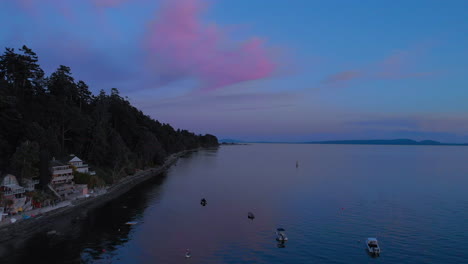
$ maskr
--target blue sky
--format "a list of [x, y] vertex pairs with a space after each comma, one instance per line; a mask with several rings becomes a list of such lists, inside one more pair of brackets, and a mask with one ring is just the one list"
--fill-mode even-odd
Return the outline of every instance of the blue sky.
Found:
[[75, 77], [88, 83], [94, 92], [115, 87], [135, 105], [154, 118], [198, 133], [212, 133], [221, 138], [290, 141], [339, 139], [396, 138], [431, 139], [449, 142], [468, 142], [468, 28], [468, 1], [396, 1], [226, 0], [81, 0], [0, 0], [3, 6], [0, 10], [0, 44], [5, 47], [19, 47], [25, 43], [39, 54], [41, 64], [49, 74], [61, 64], [71, 67]]

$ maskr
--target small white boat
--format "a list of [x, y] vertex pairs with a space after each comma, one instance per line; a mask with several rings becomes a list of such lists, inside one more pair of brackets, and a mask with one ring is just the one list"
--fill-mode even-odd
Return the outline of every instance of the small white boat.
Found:
[[369, 252], [370, 253], [375, 255], [379, 255], [381, 251], [376, 238], [371, 238], [371, 237], [366, 240], [366, 242], [367, 248]]
[[279, 241], [287, 241], [288, 239], [285, 233], [285, 229], [281, 228], [277, 228], [276, 233], [276, 240]]
[[190, 258], [191, 257], [191, 253], [189, 249], [186, 250], [185, 258]]

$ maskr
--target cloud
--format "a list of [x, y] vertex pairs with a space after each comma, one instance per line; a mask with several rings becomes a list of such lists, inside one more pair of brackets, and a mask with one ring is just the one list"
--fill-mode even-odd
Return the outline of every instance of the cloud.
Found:
[[355, 71], [351, 70], [349, 71], [345, 71], [334, 74], [331, 75], [323, 80], [322, 83], [333, 83], [337, 82], [350, 81], [354, 79], [358, 79], [362, 77], [362, 73], [358, 71]]
[[393, 54], [389, 56], [382, 61], [377, 66], [379, 70], [374, 77], [378, 79], [399, 79], [419, 77], [428, 76], [434, 74], [431, 72], [412, 72], [407, 69], [413, 64], [411, 57], [413, 57], [408, 52], [404, 52], [400, 51]]
[[433, 75], [435, 72], [421, 72], [410, 70], [415, 62], [414, 55], [407, 51], [398, 51], [384, 58], [383, 60], [373, 63], [367, 67], [360, 69], [347, 70], [332, 74], [324, 78], [321, 83], [325, 85], [348, 85], [350, 81], [357, 80], [390, 80], [422, 77]]
[[128, 0], [92, 0], [93, 4], [98, 7], [115, 7], [120, 5], [124, 3], [130, 1]]
[[202, 86], [201, 91], [214, 91], [222, 87], [246, 81], [257, 80], [274, 76], [277, 71], [278, 65], [265, 44], [265, 40], [259, 37], [253, 37], [242, 42], [238, 42], [229, 37], [228, 31], [214, 23], [207, 23], [203, 21], [202, 16], [207, 7], [207, 3], [200, 0], [184, 0], [174, 1], [164, 0], [156, 18], [149, 26], [149, 33], [146, 40], [146, 47], [150, 52], [150, 64], [155, 73], [164, 83], [193, 78], [199, 80]]
[[225, 110], [230, 111], [252, 109], [261, 109], [282, 108], [288, 106], [292, 106], [297, 95], [285, 92], [271, 93], [267, 93], [257, 92], [255, 93], [218, 94], [214, 93], [192, 95], [192, 94], [163, 99], [155, 101], [146, 97], [140, 99], [136, 98], [136, 104], [144, 108], [169, 110], [186, 111], [192, 109], [197, 109], [197, 111], [201, 111], [205, 110], [212, 113], [212, 109], [217, 109], [217, 112], [221, 112]]
[[130, 0], [83, 0], [76, 1], [56, 0], [15, 0], [18, 7], [32, 15], [36, 17], [39, 15], [39, 11], [43, 6], [47, 6], [47, 9], [53, 8], [57, 10], [63, 16], [69, 19], [74, 19], [75, 14], [74, 5], [72, 4], [90, 4], [99, 9], [106, 8], [111, 8], [119, 6], [126, 2]]
[[38, 19], [41, 14], [39, 10], [45, 6], [51, 7], [52, 12], [58, 11], [59, 14], [68, 19], [74, 19], [72, 8], [69, 3], [63, 0], [57, 1], [59, 0], [18, 0], [15, 2], [19, 8], [23, 10], [37, 19]]

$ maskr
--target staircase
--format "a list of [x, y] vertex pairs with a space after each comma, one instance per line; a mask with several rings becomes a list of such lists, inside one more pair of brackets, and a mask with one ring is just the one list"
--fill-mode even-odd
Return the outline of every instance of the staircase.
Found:
[[60, 199], [62, 199], [62, 198], [49, 183], [48, 185], [49, 189]]

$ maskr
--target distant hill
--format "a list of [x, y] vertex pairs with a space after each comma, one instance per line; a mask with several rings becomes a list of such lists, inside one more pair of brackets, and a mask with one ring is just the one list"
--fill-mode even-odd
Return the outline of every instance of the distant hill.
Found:
[[280, 144], [338, 144], [361, 145], [430, 145], [453, 146], [468, 146], [468, 143], [463, 144], [445, 143], [440, 142], [432, 140], [417, 141], [409, 139], [403, 139], [381, 140], [343, 140], [321, 141], [294, 142], [280, 141], [245, 141], [233, 139], [221, 139], [220, 142], [229, 143], [268, 143], [275, 144], [273, 143]]
[[220, 139], [219, 142], [222, 143], [245, 143], [245, 141], [238, 140], [234, 139]]
[[310, 144], [343, 144], [366, 145], [445, 145], [464, 146], [468, 146], [468, 144], [460, 144], [442, 143], [437, 141], [429, 140], [417, 141], [409, 139], [395, 139], [391, 140], [343, 140], [327, 141], [305, 142], [303, 143]]

